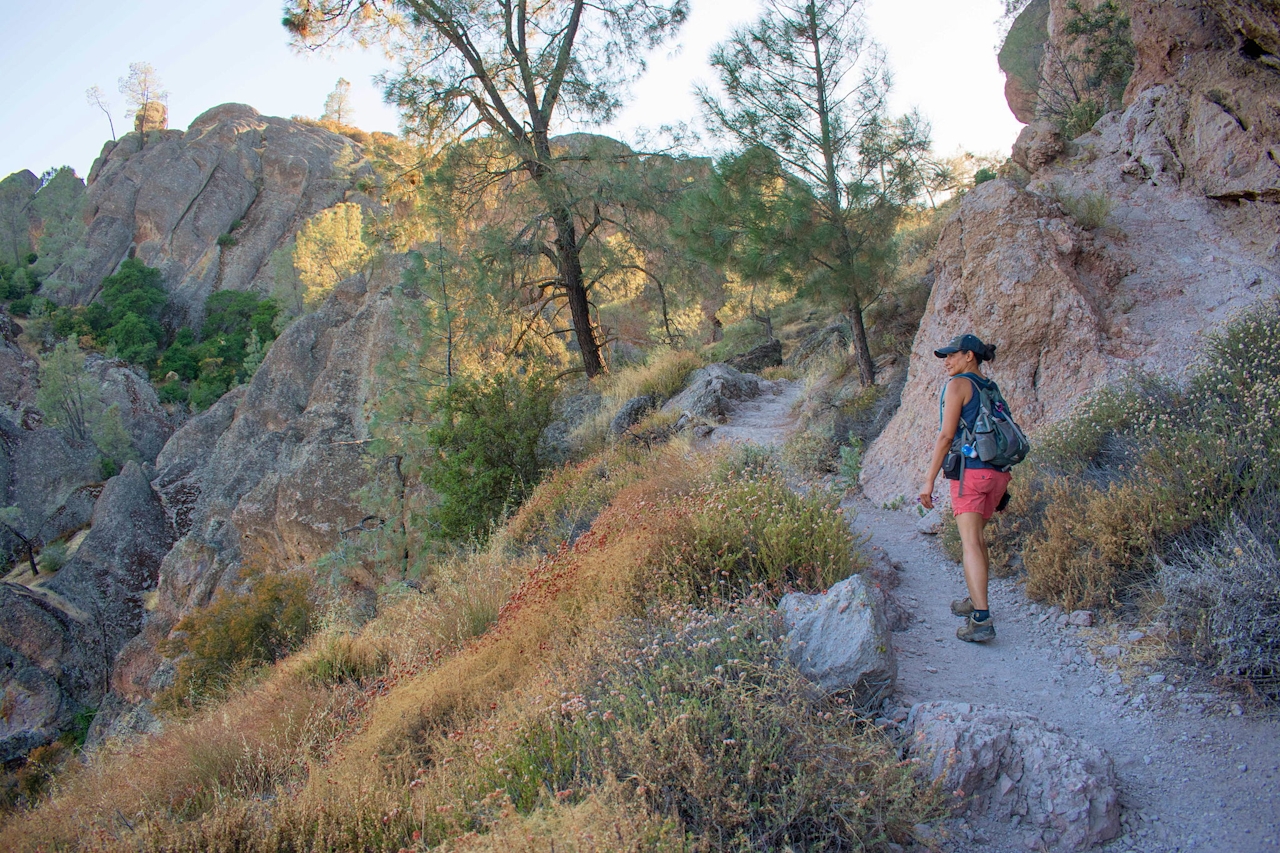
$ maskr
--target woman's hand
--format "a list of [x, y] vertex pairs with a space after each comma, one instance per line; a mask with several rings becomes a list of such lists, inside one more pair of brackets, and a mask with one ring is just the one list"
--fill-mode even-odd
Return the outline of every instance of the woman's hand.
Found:
[[930, 510], [934, 508], [932, 493], [932, 484], [930, 486], [924, 489], [918, 496], [918, 501], [925, 509]]

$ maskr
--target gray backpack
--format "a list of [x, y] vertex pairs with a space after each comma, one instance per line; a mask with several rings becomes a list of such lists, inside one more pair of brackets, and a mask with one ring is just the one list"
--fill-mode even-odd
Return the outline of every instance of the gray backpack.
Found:
[[[970, 446], [975, 457], [997, 469], [1005, 471], [1025, 459], [1031, 447], [1024, 433], [1014, 420], [1007, 402], [1002, 396], [996, 383], [970, 373], [957, 374], [969, 378], [978, 392], [979, 408], [971, 431], [962, 421], [952, 444], [952, 452], [962, 453], [962, 446]], [[940, 423], [944, 401], [940, 400]]]

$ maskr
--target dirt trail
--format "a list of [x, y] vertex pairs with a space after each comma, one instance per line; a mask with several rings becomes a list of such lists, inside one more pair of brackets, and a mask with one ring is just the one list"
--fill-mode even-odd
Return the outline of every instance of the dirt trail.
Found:
[[[915, 509], [885, 510], [857, 497], [843, 504], [857, 510], [852, 529], [869, 537], [865, 547], [882, 549], [898, 570], [902, 582], [895, 593], [914, 616], [908, 628], [893, 635], [900, 670], [895, 703], [947, 700], [993, 705], [1029, 713], [1107, 751], [1115, 763], [1124, 811], [1122, 836], [1099, 849], [1170, 853], [1268, 853], [1280, 850], [1280, 723], [1237, 715], [1243, 709], [1206, 687], [1177, 683], [1173, 670], [1119, 666], [1136, 637], [1111, 638], [1103, 630], [1062, 625], [1057, 613], [1030, 602], [1017, 580], [992, 579], [991, 606], [998, 634], [994, 641], [980, 645], [961, 642], [954, 635], [960, 621], [949, 613], [949, 601], [965, 596], [961, 567], [944, 556], [935, 538], [918, 532]], [[799, 383], [782, 382], [775, 392], [744, 405], [711, 438], [778, 446], [798, 422], [792, 410], [801, 393]], [[956, 821], [944, 846], [955, 853], [1033, 850], [1014, 823]]]

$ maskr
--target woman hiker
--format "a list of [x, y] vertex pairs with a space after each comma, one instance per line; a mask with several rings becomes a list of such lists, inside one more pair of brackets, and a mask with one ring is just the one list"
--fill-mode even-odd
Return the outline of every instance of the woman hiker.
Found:
[[[975, 458], [965, 458], [959, 472], [961, 478], [951, 480], [951, 502], [962, 543], [964, 573], [969, 597], [951, 604], [953, 614], [964, 617], [966, 622], [956, 631], [959, 639], [972, 642], [984, 642], [995, 638], [994, 624], [989, 612], [988, 591], [989, 557], [984, 528], [1005, 495], [1011, 475]], [[974, 334], [963, 334], [952, 339], [946, 346], [935, 350], [949, 377], [943, 395], [941, 410], [941, 425], [919, 500], [924, 509], [932, 509], [934, 483], [949, 454], [962, 421], [971, 434], [979, 411], [978, 384], [990, 381], [981, 374], [980, 363], [994, 359], [996, 346], [985, 344]]]

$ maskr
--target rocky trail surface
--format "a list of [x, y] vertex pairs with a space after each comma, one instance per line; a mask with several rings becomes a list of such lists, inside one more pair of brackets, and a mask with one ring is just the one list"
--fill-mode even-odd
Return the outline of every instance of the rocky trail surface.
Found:
[[[949, 601], [965, 596], [961, 567], [943, 554], [936, 537], [921, 532], [915, 507], [891, 510], [852, 496], [843, 505], [856, 511], [851, 527], [866, 538], [865, 549], [892, 565], [900, 582], [893, 594], [911, 615], [906, 628], [893, 634], [898, 666], [897, 690], [885, 703], [885, 718], [905, 727], [908, 710], [917, 703], [941, 701], [986, 706], [1031, 715], [1084, 743], [1105, 750], [1113, 762], [1121, 812], [1119, 835], [1098, 849], [1150, 853], [1261, 853], [1280, 850], [1280, 725], [1273, 719], [1255, 717], [1231, 696], [1184, 678], [1172, 664], [1146, 653], [1142, 632], [1070, 624], [1069, 614], [1031, 602], [1017, 579], [992, 579], [991, 604], [999, 635], [982, 645], [960, 642], [954, 634], [959, 622], [949, 611]], [[1028, 819], [970, 815], [949, 820], [930, 841], [937, 849], [961, 853], [1065, 849]], [[802, 392], [799, 383], [778, 382], [760, 396], [739, 405], [710, 439], [778, 446], [797, 422], [793, 409]]]

